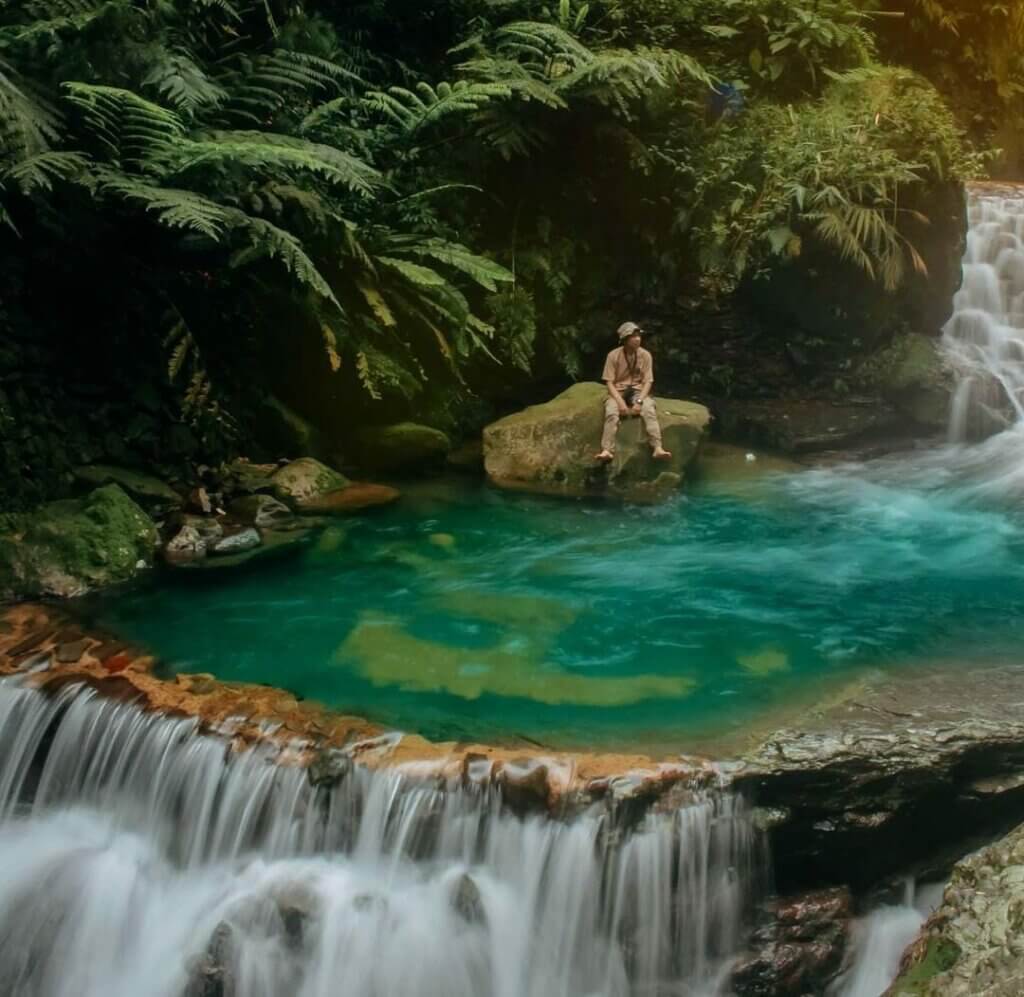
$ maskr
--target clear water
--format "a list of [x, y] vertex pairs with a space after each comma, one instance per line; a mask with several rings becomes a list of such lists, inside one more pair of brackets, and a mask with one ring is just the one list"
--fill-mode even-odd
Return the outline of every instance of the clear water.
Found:
[[955, 447], [870, 465], [772, 475], [741, 487], [700, 489], [658, 508], [596, 506], [510, 495], [467, 482], [437, 482], [410, 488], [395, 507], [330, 527], [296, 558], [236, 575], [187, 576], [118, 598], [103, 613], [107, 623], [145, 642], [180, 670], [214, 672], [219, 678], [276, 684], [310, 698], [436, 738], [526, 738], [548, 745], [661, 745], [683, 751], [697, 734], [739, 729], [821, 680], [844, 679], [863, 667], [1012, 658], [1024, 635], [1024, 519], [1019, 502], [1024, 474], [996, 472], [1012, 453], [1024, 453], [1024, 435], [1011, 432], [975, 447]]
[[298, 559], [238, 576], [194, 577], [121, 598], [104, 612], [110, 623], [156, 649], [175, 667], [286, 687], [300, 695], [434, 737], [492, 740], [521, 737], [547, 744], [687, 750], [700, 737], [734, 734], [866, 668], [1020, 660], [1024, 623], [1024, 187], [973, 189], [963, 284], [943, 341], [955, 378], [948, 446], [863, 465], [800, 472], [765, 459], [714, 472], [705, 486], [656, 509], [575, 504], [510, 495], [460, 481], [412, 487], [396, 507], [330, 528]]

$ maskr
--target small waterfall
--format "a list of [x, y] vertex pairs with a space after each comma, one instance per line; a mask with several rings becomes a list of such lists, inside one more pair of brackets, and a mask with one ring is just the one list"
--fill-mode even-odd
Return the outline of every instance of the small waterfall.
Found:
[[352, 766], [334, 787], [314, 786], [302, 768], [277, 764], [268, 748], [233, 753], [225, 740], [199, 733], [193, 721], [163, 718], [74, 687], [53, 697], [3, 681], [0, 685], [0, 972], [6, 992], [25, 997], [340, 997], [641, 997], [715, 994], [753, 902], [759, 867], [756, 835], [741, 802], [727, 795], [709, 795], [673, 812], [649, 813], [635, 829], [624, 829], [606, 807], [572, 820], [515, 817], [502, 807], [497, 791], [464, 789]]
[[952, 443], [980, 439], [1024, 421], [1024, 187], [981, 185], [970, 188], [968, 204], [969, 230], [963, 268], [963, 284], [954, 301], [954, 313], [944, 331], [944, 348], [958, 376], [951, 410], [950, 433]]
[[911, 880], [905, 886], [902, 904], [878, 907], [859, 920], [855, 927], [851, 955], [851, 966], [831, 991], [834, 997], [881, 997], [896, 978], [903, 953], [916, 937], [925, 921], [941, 902], [943, 886], [934, 884], [919, 888]]

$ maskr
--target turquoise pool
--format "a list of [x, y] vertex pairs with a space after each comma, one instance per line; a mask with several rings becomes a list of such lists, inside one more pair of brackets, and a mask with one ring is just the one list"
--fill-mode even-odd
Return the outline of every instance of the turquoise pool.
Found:
[[295, 557], [234, 574], [171, 575], [100, 607], [103, 621], [152, 647], [176, 670], [214, 672], [219, 678], [275, 684], [308, 698], [436, 738], [501, 740], [523, 738], [547, 745], [652, 745], [684, 751], [701, 737], [743, 730], [759, 718], [865, 668], [1014, 659], [1024, 637], [1024, 514], [1014, 490], [996, 480], [981, 448], [944, 450], [867, 465], [718, 480], [657, 508], [589, 505], [502, 493], [473, 482], [441, 480], [408, 486], [398, 505], [328, 527]]

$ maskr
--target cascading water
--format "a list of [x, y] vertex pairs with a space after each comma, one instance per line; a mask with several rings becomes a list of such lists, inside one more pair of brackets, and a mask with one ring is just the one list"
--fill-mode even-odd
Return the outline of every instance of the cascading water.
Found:
[[711, 795], [673, 813], [650, 814], [632, 832], [618, 826], [607, 808], [567, 822], [511, 816], [494, 792], [445, 787], [354, 766], [333, 788], [312, 785], [303, 769], [277, 764], [267, 748], [232, 754], [223, 740], [197, 733], [194, 722], [157, 717], [73, 687], [52, 698], [27, 688], [0, 682], [0, 975], [6, 993], [27, 997], [339, 997], [614, 997], [719, 993], [718, 978], [735, 945], [757, 881], [756, 836], [738, 800]]
[[954, 313], [945, 330], [944, 345], [959, 378], [951, 409], [950, 434], [953, 443], [982, 438], [1024, 421], [1024, 187], [986, 186], [973, 187], [969, 192], [968, 213], [970, 225], [963, 267], [963, 284], [954, 301]]

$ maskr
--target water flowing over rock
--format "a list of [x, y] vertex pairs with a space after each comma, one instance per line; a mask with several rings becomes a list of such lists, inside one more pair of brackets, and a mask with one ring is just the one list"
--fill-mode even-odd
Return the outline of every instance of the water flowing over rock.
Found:
[[955, 297], [955, 312], [944, 332], [945, 349], [959, 376], [950, 419], [950, 437], [956, 442], [984, 437], [1024, 420], [1024, 186], [978, 185], [970, 189], [968, 245], [963, 267], [964, 285]]
[[199, 734], [195, 721], [162, 718], [70, 685], [53, 697], [4, 681], [0, 692], [0, 977], [22, 997], [59, 997], [73, 981], [75, 997], [108, 997], [113, 994], [333, 997], [338, 993], [442, 997], [625, 997], [640, 993], [710, 993], [737, 945], [759, 880], [757, 836], [738, 798], [708, 794], [667, 813], [649, 813], [627, 831], [612, 808], [598, 807], [571, 821], [514, 817], [494, 790], [475, 791], [356, 766], [336, 784], [313, 785], [301, 767], [276, 764], [265, 750], [230, 753], [223, 739]]
[[597, 464], [592, 457], [600, 448], [606, 387], [595, 383], [578, 383], [546, 404], [532, 406], [488, 426], [484, 432], [484, 456], [487, 475], [499, 487], [572, 497], [607, 495], [633, 501], [658, 501], [676, 493], [697, 453], [710, 425], [710, 414], [703, 405], [671, 399], [655, 398], [665, 446], [673, 455], [671, 460], [657, 461], [652, 459], [640, 418], [625, 418], [620, 425], [615, 461], [608, 465]]

